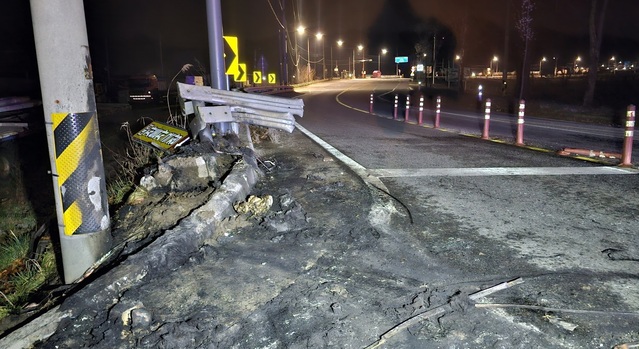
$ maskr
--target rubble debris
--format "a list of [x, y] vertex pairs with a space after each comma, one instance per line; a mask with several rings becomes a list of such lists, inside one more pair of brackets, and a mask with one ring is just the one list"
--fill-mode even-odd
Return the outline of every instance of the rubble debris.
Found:
[[261, 197], [252, 195], [244, 202], [235, 203], [233, 206], [235, 210], [239, 214], [250, 214], [251, 217], [261, 216], [265, 214], [271, 207], [273, 203], [273, 197], [270, 195], [265, 195]]
[[[379, 340], [368, 346], [364, 349], [370, 349], [377, 348], [399, 332], [423, 320], [435, 317], [439, 317], [453, 311], [458, 306], [462, 304], [463, 299], [459, 297], [452, 297], [447, 304], [441, 305], [416, 315], [395, 326], [382, 335]], [[511, 281], [506, 282], [490, 287], [486, 289], [469, 295], [467, 301], [476, 301], [498, 291], [523, 283], [523, 278], [518, 278]]]

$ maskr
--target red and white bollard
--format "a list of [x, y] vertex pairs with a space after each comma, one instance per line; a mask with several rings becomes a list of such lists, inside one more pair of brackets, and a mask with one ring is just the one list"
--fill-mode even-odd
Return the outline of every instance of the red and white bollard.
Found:
[[406, 101], [405, 116], [405, 122], [408, 122], [409, 115], [410, 109], [410, 95], [407, 95]]
[[373, 113], [373, 105], [374, 97], [372, 93], [371, 92], [370, 99], [370, 103], [369, 112], [372, 113]]
[[397, 119], [398, 109], [398, 96], [396, 93], [395, 97], [394, 106], [394, 116], [393, 116], [395, 120]]
[[523, 144], [524, 121], [525, 105], [525, 101], [522, 99], [519, 104], [519, 110], [518, 115], [517, 126], [516, 145], [522, 146]]
[[485, 104], [485, 117], [483, 131], [482, 135], [482, 139], [489, 139], [489, 125], [490, 121], [491, 103], [491, 99], [487, 98]]
[[440, 123], [441, 105], [441, 98], [439, 95], [436, 100], [436, 110], [435, 115], [434, 128], [438, 128], [440, 127]]
[[418, 125], [421, 125], [423, 121], [423, 113], [424, 97], [420, 95], [419, 108]]
[[631, 158], [632, 152], [634, 134], [635, 116], [636, 109], [635, 105], [629, 105], [627, 109], [627, 117], [626, 121], [625, 134], [623, 146], [622, 161], [621, 166], [632, 166]]

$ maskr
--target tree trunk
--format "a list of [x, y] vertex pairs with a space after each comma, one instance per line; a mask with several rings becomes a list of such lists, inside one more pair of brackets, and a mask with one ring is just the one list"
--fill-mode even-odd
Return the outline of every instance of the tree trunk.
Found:
[[584, 95], [583, 105], [587, 107], [592, 107], [594, 100], [594, 94], [596, 85], [601, 43], [602, 43], [603, 27], [605, 15], [605, 11], [609, 0], [604, 0], [600, 9], [598, 9], [598, 0], [591, 0], [591, 5], [589, 21], [589, 35], [590, 39], [589, 56], [589, 62], [588, 83], [586, 91]]

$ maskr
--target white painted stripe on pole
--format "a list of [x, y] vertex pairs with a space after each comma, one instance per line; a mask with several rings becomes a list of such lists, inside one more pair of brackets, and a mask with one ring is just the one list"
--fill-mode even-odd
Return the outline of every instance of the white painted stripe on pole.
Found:
[[634, 131], [625, 131], [625, 137], [633, 137], [633, 135]]
[[518, 124], [524, 124], [524, 119], [518, 119]]
[[622, 175], [639, 174], [639, 170], [617, 167], [603, 166], [601, 167], [506, 167], [484, 168], [433, 168], [411, 169], [372, 169], [368, 171], [371, 175], [378, 177], [420, 177], [443, 176], [453, 177], [464, 176], [541, 176], [564, 175]]

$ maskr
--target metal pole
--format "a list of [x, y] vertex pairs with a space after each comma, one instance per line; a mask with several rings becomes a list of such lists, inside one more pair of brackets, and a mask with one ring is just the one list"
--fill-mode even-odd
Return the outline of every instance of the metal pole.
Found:
[[[208, 33], [209, 52], [211, 76], [211, 87], [216, 89], [225, 90], [229, 90], [224, 57], [224, 42], [223, 35], [222, 14], [220, 0], [206, 0], [207, 23]], [[219, 131], [223, 134], [232, 131], [237, 134], [239, 131], [239, 125], [236, 123], [218, 123]], [[210, 132], [208, 127], [201, 132]]]
[[30, 2], [42, 97], [50, 159], [65, 283], [71, 283], [78, 279], [111, 248], [110, 220], [93, 82], [84, 11], [83, 0], [31, 0]]
[[627, 118], [626, 122], [625, 135], [623, 147], [622, 162], [621, 166], [632, 166], [631, 159], [632, 150], [633, 144], [633, 140], [635, 120], [635, 115], [636, 109], [635, 105], [629, 105], [627, 109]]

